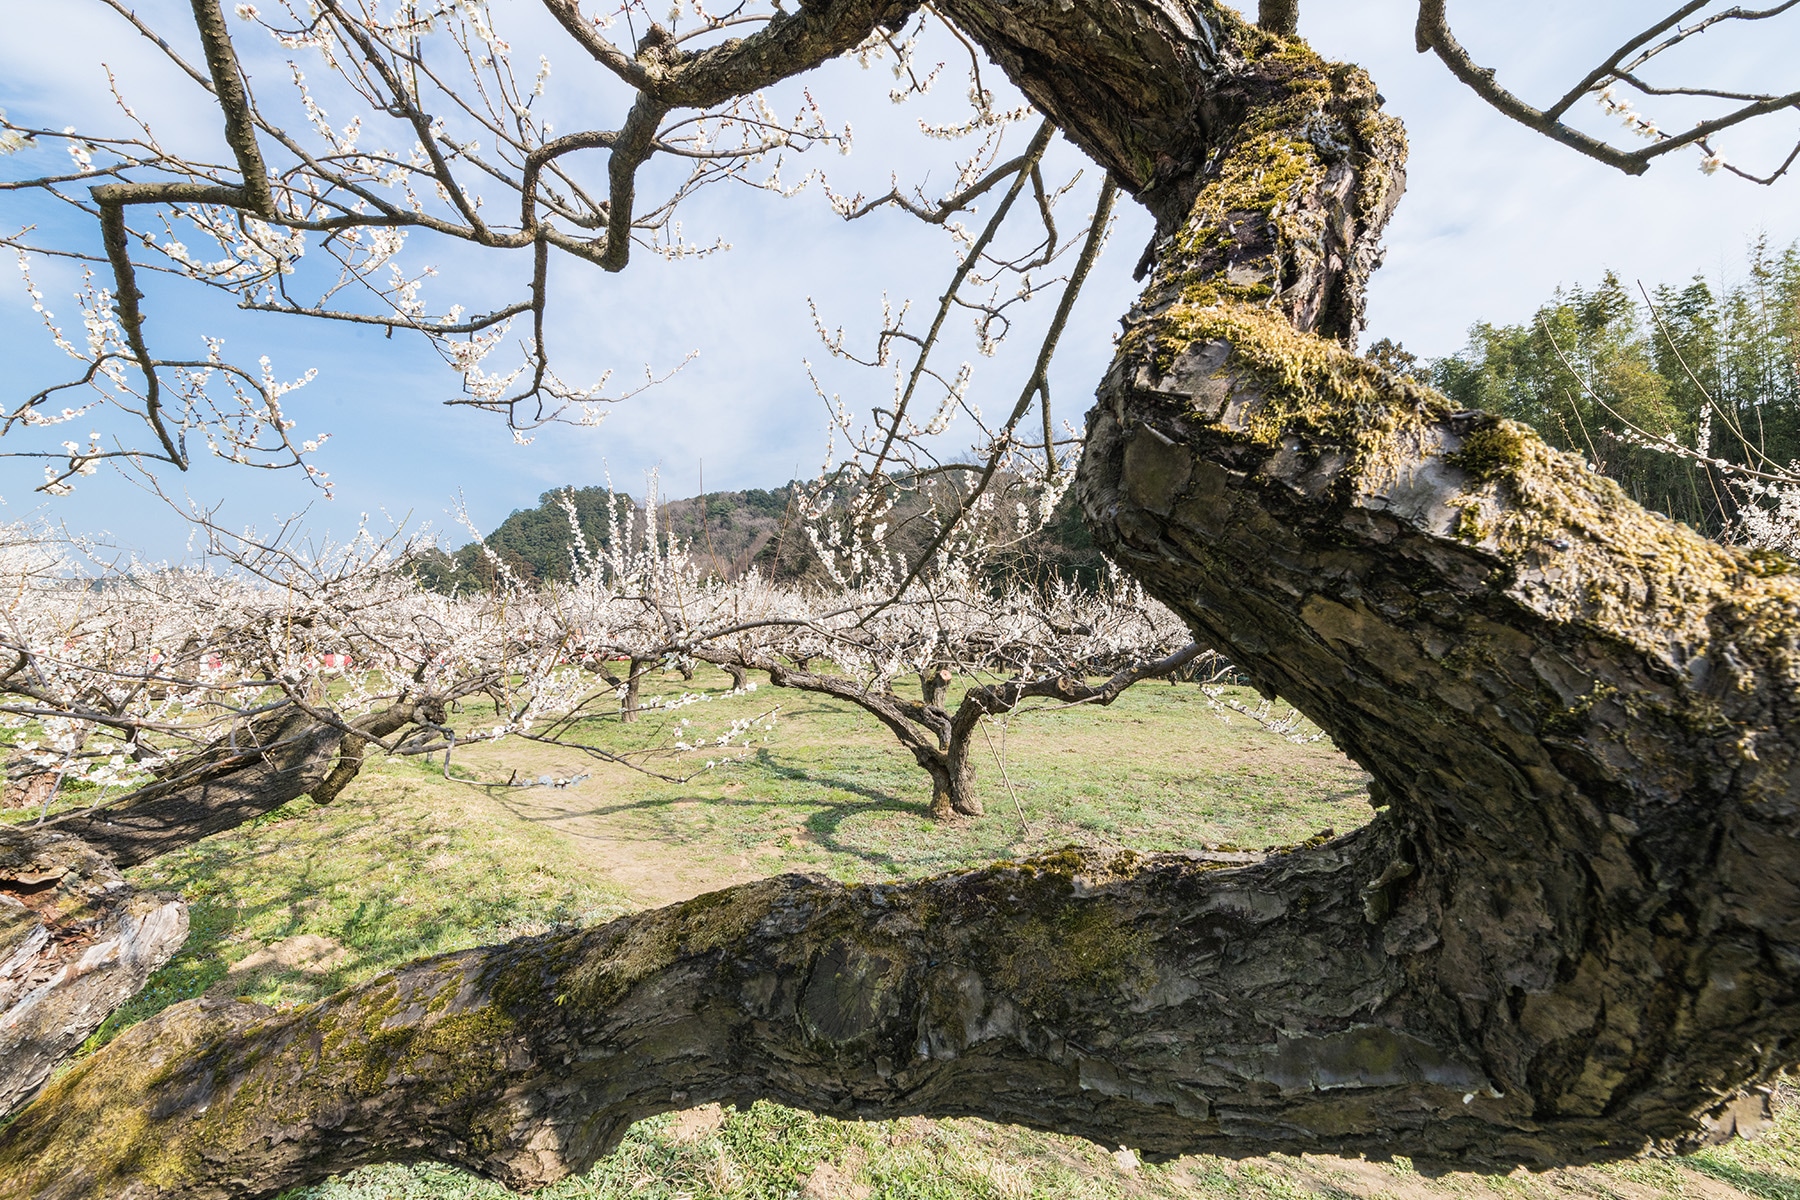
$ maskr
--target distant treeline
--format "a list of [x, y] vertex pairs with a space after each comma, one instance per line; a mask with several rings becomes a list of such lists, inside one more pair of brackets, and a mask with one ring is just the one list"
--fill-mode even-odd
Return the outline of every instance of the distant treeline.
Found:
[[[658, 503], [658, 530], [690, 546], [697, 560], [724, 578], [735, 578], [753, 566], [765, 576], [785, 583], [819, 579], [824, 572], [795, 510], [796, 483], [775, 488], [717, 492]], [[544, 492], [535, 508], [516, 510], [480, 543], [472, 542], [451, 553], [432, 549], [415, 556], [412, 569], [424, 585], [437, 591], [486, 591], [494, 585], [495, 558], [523, 582], [556, 582], [570, 577], [574, 541], [562, 498], [570, 500], [591, 551], [609, 546], [612, 524], [607, 517], [608, 489], [596, 486]], [[1041, 582], [1055, 575], [1092, 586], [1106, 568], [1069, 494], [1065, 496], [1046, 527], [994, 557], [994, 570], [1022, 573]], [[643, 537], [642, 503], [629, 495], [615, 492], [616, 500], [633, 514], [626, 536]], [[895, 538], [895, 549], [912, 552], [915, 537], [902, 534]]]
[[1743, 278], [1719, 290], [1700, 276], [1683, 286], [1661, 285], [1644, 295], [1610, 271], [1595, 288], [1559, 290], [1524, 324], [1500, 326], [1478, 323], [1461, 353], [1426, 363], [1385, 341], [1369, 351], [1389, 366], [1430, 382], [1463, 407], [1489, 410], [1527, 423], [1558, 448], [1578, 451], [1640, 502], [1716, 537], [1729, 527], [1739, 503], [1720, 470], [1645, 447], [1631, 429], [1705, 449], [1706, 456], [1740, 464], [1788, 464], [1800, 458], [1800, 242], [1777, 254], [1762, 240], [1751, 246]]

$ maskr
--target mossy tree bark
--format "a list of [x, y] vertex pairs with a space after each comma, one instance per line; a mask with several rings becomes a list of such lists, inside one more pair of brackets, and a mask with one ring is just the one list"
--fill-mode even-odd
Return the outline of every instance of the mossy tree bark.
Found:
[[789, 876], [601, 926], [426, 961], [321, 1004], [281, 1013], [235, 1004], [169, 1008], [61, 1078], [0, 1137], [0, 1196], [261, 1195], [366, 1161], [435, 1157], [526, 1186], [586, 1166], [642, 1115], [710, 1100], [769, 1098], [839, 1115], [976, 1114], [1169, 1153], [1334, 1150], [1463, 1165], [1564, 1164], [1695, 1145], [1757, 1115], [1757, 1087], [1800, 1056], [1799, 583], [1783, 567], [1716, 546], [1633, 505], [1615, 487], [1516, 427], [1467, 412], [1350, 354], [1378, 232], [1401, 187], [1402, 138], [1365, 77], [1208, 6], [1113, 0], [1047, 5], [946, 0], [940, 6], [1159, 218], [1154, 273], [1092, 412], [1079, 492], [1090, 524], [1122, 562], [1239, 666], [1298, 705], [1371, 772], [1380, 812], [1364, 830], [1258, 861], [1066, 856], [909, 884], [856, 887]]

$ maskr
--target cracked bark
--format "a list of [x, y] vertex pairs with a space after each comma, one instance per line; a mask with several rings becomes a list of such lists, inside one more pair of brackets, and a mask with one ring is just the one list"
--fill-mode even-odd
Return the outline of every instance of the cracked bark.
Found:
[[1558, 1165], [1696, 1145], [1756, 1118], [1760, 1085], [1799, 1057], [1800, 870], [1795, 729], [1800, 582], [1636, 507], [1613, 486], [1515, 426], [1466, 412], [1349, 354], [1380, 229], [1401, 188], [1402, 138], [1366, 79], [1205, 6], [1100, 0], [1060, 7], [955, 0], [940, 6], [1160, 219], [1154, 272], [1091, 414], [1079, 498], [1100, 539], [1238, 666], [1297, 704], [1372, 774], [1380, 812], [1363, 831], [1252, 862], [1253, 856], [1062, 856], [889, 886], [784, 876], [605, 925], [424, 961], [317, 1005], [285, 1012], [195, 1001], [166, 1010], [61, 1078], [0, 1137], [0, 1196], [260, 1196], [368, 1161], [435, 1157], [525, 1187], [585, 1167], [642, 1115], [698, 1103], [768, 1098], [837, 1115], [974, 1114], [1168, 1153], [1330, 1150], [1465, 1166]]
[[76, 839], [54, 832], [0, 827], [0, 1117], [31, 1096], [47, 1076], [120, 1004], [141, 990], [150, 973], [167, 961], [186, 939], [188, 924], [186, 904], [173, 896], [136, 892], [106, 858]]

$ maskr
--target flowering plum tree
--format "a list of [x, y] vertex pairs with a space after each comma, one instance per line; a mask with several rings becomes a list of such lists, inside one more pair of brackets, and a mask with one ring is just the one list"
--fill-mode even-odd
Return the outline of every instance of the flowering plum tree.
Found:
[[[1042, 588], [1012, 579], [997, 587], [985, 578], [983, 555], [939, 548], [936, 569], [901, 581], [904, 560], [890, 560], [892, 574], [790, 602], [791, 624], [760, 626], [758, 636], [726, 635], [695, 643], [687, 652], [708, 662], [765, 672], [776, 686], [830, 695], [862, 708], [894, 735], [931, 779], [933, 816], [981, 816], [984, 810], [976, 784], [976, 737], [984, 717], [1009, 714], [1028, 698], [1107, 706], [1134, 683], [1173, 674], [1214, 653], [1196, 641], [1168, 609], [1130, 582], [1115, 580], [1095, 592], [1061, 583]], [[949, 704], [950, 683], [959, 675], [979, 678], [954, 707]], [[899, 680], [918, 681], [919, 699], [895, 690]], [[1103, 663], [1110, 677], [1098, 685], [1087, 681]], [[807, 670], [814, 659], [828, 660], [836, 671]]]
[[[1158, 220], [1145, 285], [1088, 419], [1076, 490], [1088, 522], [1122, 567], [1250, 676], [1306, 712], [1371, 773], [1378, 815], [1359, 832], [1241, 864], [1184, 855], [1069, 854], [912, 883], [857, 887], [790, 875], [584, 929], [426, 960], [304, 1009], [178, 1005], [141, 1024], [55, 1081], [0, 1134], [0, 1196], [262, 1195], [375, 1159], [439, 1157], [521, 1186], [552, 1180], [606, 1152], [637, 1117], [688, 1103], [765, 1097], [843, 1114], [974, 1113], [1171, 1153], [1333, 1150], [1485, 1165], [1569, 1163], [1695, 1145], [1752, 1122], [1773, 1074], [1800, 1059], [1800, 904], [1795, 575], [1658, 518], [1518, 425], [1468, 412], [1352, 353], [1381, 230], [1403, 187], [1404, 137], [1364, 71], [1323, 61], [1293, 37], [1292, 2], [1263, 4], [1264, 29], [1208, 1], [1094, 0], [1042, 5], [939, 0], [931, 6]], [[658, 20], [628, 5], [629, 46], [574, 0], [541, 0], [571, 43], [632, 92], [618, 129], [548, 136], [479, 5], [403, 5], [397, 18], [330, 0], [272, 22], [280, 36], [338, 63], [373, 111], [411, 131], [412, 152], [309, 151], [250, 101], [218, 6], [193, 0], [206, 66], [188, 68], [224, 116], [235, 164], [123, 163], [81, 203], [99, 216], [117, 314], [85, 362], [125, 372], [155, 444], [181, 455], [156, 374], [219, 368], [162, 363], [147, 349], [133, 277], [139, 247], [125, 209], [183, 206], [268, 254], [218, 277], [280, 308], [288, 233], [427, 228], [532, 255], [537, 299], [551, 251], [620, 270], [635, 237], [674, 250], [634, 183], [652, 155], [691, 153], [700, 179], [831, 131], [762, 115], [755, 91], [837, 54], [897, 39], [922, 12], [906, 1], [840, 0]], [[1422, 0], [1418, 40], [1503, 111], [1628, 172], [1708, 137], [1796, 97], [1712, 95], [1731, 111], [1678, 136], [1634, 119], [1649, 147], [1621, 153], [1565, 123], [1569, 105], [1610, 85], [1672, 102], [1639, 73], [1642, 61], [1722, 23], [1777, 20], [1794, 5], [1724, 10], [1686, 27], [1698, 1], [1639, 34], [1543, 110], [1505, 90], [1450, 37], [1442, 2]], [[538, 341], [513, 393], [475, 376], [470, 400], [530, 418], [586, 396], [553, 380]], [[476, 73], [456, 110], [488, 121], [485, 147], [437, 122], [450, 91], [423, 47], [429, 36], [459, 38]], [[1037, 172], [1031, 155], [979, 172], [950, 202], [1022, 196]], [[891, 406], [869, 446], [930, 448]], [[479, 206], [464, 180], [479, 173], [521, 202]], [[601, 184], [575, 177], [571, 155], [605, 153]], [[399, 284], [384, 323], [419, 325]], [[1018, 449], [1023, 419], [991, 429], [1001, 449]], [[1056, 437], [1038, 444], [1049, 479]]]
[[[96, 549], [61, 542], [42, 529], [17, 524], [0, 531], [0, 582], [7, 596], [0, 650], [10, 661], [0, 681], [0, 726], [14, 731], [9, 773], [31, 783], [38, 819], [24, 830], [0, 830], [0, 910], [11, 915], [0, 950], [7, 967], [0, 997], [0, 1106], [18, 1103], [176, 948], [185, 934], [184, 905], [170, 897], [136, 897], [117, 871], [262, 815], [302, 795], [329, 804], [358, 773], [368, 753], [444, 753], [446, 774], [457, 737], [446, 711], [464, 696], [493, 696], [497, 720], [472, 736], [555, 741], [592, 692], [590, 677], [567, 662], [565, 629], [554, 617], [557, 599], [518, 590], [456, 598], [421, 590], [402, 569], [406, 547], [362, 533], [345, 545], [313, 552], [226, 536], [199, 516], [212, 535], [210, 564], [178, 569], [132, 560], [95, 563]], [[747, 730], [732, 727], [714, 745], [729, 746]], [[33, 899], [45, 884], [56, 884], [54, 897]]]
[[[816, 521], [808, 527], [829, 581], [821, 586], [777, 584], [752, 569], [729, 582], [708, 571], [688, 548], [655, 528], [659, 482], [652, 473], [642, 510], [614, 495], [603, 546], [590, 548], [571, 502], [563, 501], [572, 536], [569, 578], [513, 603], [537, 605], [549, 626], [538, 636], [615, 687], [623, 720], [639, 713], [638, 682], [663, 664], [701, 660], [726, 668], [739, 689], [749, 687], [747, 671], [765, 672], [776, 686], [835, 696], [863, 708], [893, 733], [933, 781], [931, 809], [938, 816], [982, 814], [971, 750], [981, 716], [1008, 713], [1029, 696], [1105, 705], [1134, 682], [1175, 673], [1207, 655], [1169, 610], [1121, 577], [1093, 590], [1055, 581], [1044, 587], [995, 576], [993, 529], [979, 518], [942, 522], [930, 571], [917, 572], [887, 539], [884, 523], [867, 530], [859, 517], [879, 509], [863, 508], [847, 525]], [[949, 680], [958, 673], [1011, 679], [972, 688], [954, 712], [945, 707]], [[571, 706], [536, 738], [558, 739], [589, 710], [586, 702]], [[919, 701], [895, 693], [895, 681], [919, 679]], [[1103, 669], [1113, 678], [1091, 686], [1084, 677]], [[611, 674], [607, 663], [629, 663], [625, 679]], [[491, 564], [499, 577], [513, 582], [497, 556]], [[965, 517], [982, 516], [979, 498]]]

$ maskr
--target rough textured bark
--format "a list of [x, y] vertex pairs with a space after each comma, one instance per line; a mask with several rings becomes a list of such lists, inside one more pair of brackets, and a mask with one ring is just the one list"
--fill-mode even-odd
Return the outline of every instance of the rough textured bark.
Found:
[[525, 1186], [586, 1165], [644, 1114], [710, 1100], [772, 1099], [851, 1116], [972, 1113], [1138, 1146], [1150, 1153], [1334, 1150], [1474, 1166], [1579, 1162], [1699, 1144], [1757, 1116], [1757, 1086], [1800, 1058], [1800, 754], [1800, 585], [1785, 562], [1723, 549], [1634, 506], [1612, 485], [1515, 426], [1466, 412], [1349, 354], [1377, 236], [1401, 186], [1402, 140], [1367, 79], [1206, 6], [1103, 0], [1063, 6], [947, 0], [940, 6], [1160, 218], [1153, 273], [1091, 415], [1080, 500], [1104, 544], [1238, 666], [1294, 702], [1372, 773], [1379, 813], [1361, 832], [1269, 857], [1062, 858], [859, 889], [790, 876], [600, 927], [427, 961], [319, 1005], [283, 1013], [194, 1002], [168, 1010], [60, 1079], [0, 1137], [0, 1196], [259, 1195], [373, 1159], [437, 1157]]
[[136, 893], [108, 860], [78, 840], [61, 834], [0, 826], [0, 1117], [31, 1096], [51, 1071], [83, 1042], [119, 1004], [139, 992], [151, 972], [168, 960], [184, 941], [188, 930], [186, 905], [172, 896]]
[[1297, 32], [1299, 9], [1298, 0], [1259, 0], [1257, 24], [1262, 30], [1291, 37]]
[[930, 809], [932, 815], [941, 820], [962, 816], [977, 817], [985, 815], [985, 809], [976, 787], [977, 779], [974, 762], [970, 758], [970, 740], [966, 733], [963, 737], [953, 739], [947, 747], [939, 751], [923, 764], [931, 778], [933, 787]]
[[55, 772], [36, 771], [25, 775], [16, 780], [7, 779], [0, 797], [0, 809], [40, 809], [55, 792], [58, 778]]
[[78, 837], [123, 868], [237, 826], [306, 794], [328, 804], [360, 771], [368, 737], [386, 737], [414, 720], [418, 703], [402, 700], [383, 710], [344, 723], [367, 736], [353, 736], [295, 706], [287, 706], [224, 737], [200, 753], [175, 765], [164, 778], [98, 811], [61, 817], [54, 825], [59, 832]]

